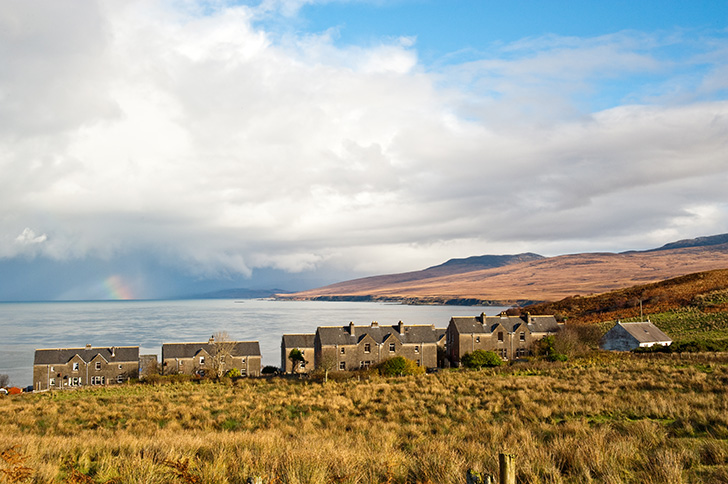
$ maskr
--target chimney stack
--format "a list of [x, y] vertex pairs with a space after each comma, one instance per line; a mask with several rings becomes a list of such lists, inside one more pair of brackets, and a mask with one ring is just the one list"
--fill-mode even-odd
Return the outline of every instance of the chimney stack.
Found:
[[208, 343], [211, 344], [215, 343], [214, 342], [214, 336], [213, 334], [210, 338]]
[[400, 320], [398, 323], [398, 331], [400, 335], [403, 335], [404, 333], [404, 323]]
[[379, 327], [379, 323], [377, 321], [373, 321], [371, 324], [372, 329], [373, 328], [377, 328]]
[[93, 347], [92, 346], [91, 344], [87, 344], [86, 347], [87, 350], [89, 350]]
[[115, 357], [115, 348], [113, 345], [111, 348], [111, 357]]
[[349, 325], [349, 332], [351, 336], [355, 336], [355, 327], [353, 322], [350, 322]]

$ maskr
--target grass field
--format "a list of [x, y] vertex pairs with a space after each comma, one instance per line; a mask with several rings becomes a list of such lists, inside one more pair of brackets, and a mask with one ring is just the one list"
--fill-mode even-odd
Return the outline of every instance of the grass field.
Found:
[[563, 363], [519, 363], [496, 370], [478, 371], [455, 370], [415, 377], [350, 379], [325, 383], [280, 379], [128, 385], [101, 389], [35, 394], [0, 399], [0, 451], [5, 451], [0, 462], [0, 482], [147, 483], [191, 482], [240, 483], [255, 475], [274, 483], [464, 483], [468, 468], [496, 474], [498, 453], [505, 451], [517, 454], [518, 483], [637, 483], [728, 482], [728, 357], [709, 355], [623, 355], [592, 353]]

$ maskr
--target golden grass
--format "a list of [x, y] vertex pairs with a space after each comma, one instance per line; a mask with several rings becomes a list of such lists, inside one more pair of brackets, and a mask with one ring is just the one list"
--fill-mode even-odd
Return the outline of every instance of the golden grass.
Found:
[[[100, 389], [26, 395], [0, 400], [0, 452], [15, 449], [15, 464], [0, 461], [0, 482], [186, 483], [242, 483], [254, 475], [275, 483], [464, 483], [467, 469], [496, 474], [498, 453], [505, 451], [517, 454], [518, 483], [645, 483], [728, 482], [728, 402], [725, 389], [728, 382], [728, 359], [698, 355], [680, 358], [672, 355], [612, 355], [596, 354], [563, 364], [517, 364], [502, 369], [482, 371], [452, 371], [413, 377], [317, 382], [278, 380], [239, 380], [234, 383], [190, 382], [156, 385], [130, 385]], [[18, 463], [32, 472], [16, 479], [7, 473]]]

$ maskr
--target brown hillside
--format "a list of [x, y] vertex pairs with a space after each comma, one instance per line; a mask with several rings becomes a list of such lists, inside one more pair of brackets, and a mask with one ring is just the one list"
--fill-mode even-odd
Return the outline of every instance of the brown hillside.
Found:
[[584, 297], [569, 297], [556, 302], [535, 304], [522, 309], [533, 314], [557, 314], [574, 322], [585, 323], [623, 319], [640, 316], [640, 300], [644, 314], [652, 314], [682, 309], [688, 306], [695, 306], [705, 313], [728, 312], [728, 269], [722, 269], [691, 274], [651, 284], [640, 285], [596, 295]]
[[593, 253], [566, 255], [457, 274], [402, 281], [392, 280], [390, 284], [380, 278], [370, 278], [344, 282], [321, 288], [282, 296], [294, 299], [356, 299], [361, 298], [391, 300], [414, 300], [436, 302], [459, 300], [496, 304], [507, 304], [544, 301], [555, 301], [571, 296], [597, 294], [637, 285], [661, 281], [683, 275], [728, 267], [728, 243], [703, 247], [685, 247], [666, 250], [620, 253]]

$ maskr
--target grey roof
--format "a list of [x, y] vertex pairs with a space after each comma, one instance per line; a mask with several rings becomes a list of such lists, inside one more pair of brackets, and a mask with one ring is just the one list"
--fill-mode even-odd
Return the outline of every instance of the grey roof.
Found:
[[505, 315], [495, 316], [486, 316], [482, 313], [480, 316], [470, 317], [451, 317], [451, 323], [460, 334], [471, 333], [479, 333], [492, 334], [500, 325], [508, 332], [512, 333], [526, 326], [531, 333], [556, 332], [559, 327], [554, 315], [544, 315], [532, 316], [528, 315], [520, 316], [509, 316]]
[[[214, 345], [207, 342], [203, 343], [166, 343], [162, 345], [162, 359], [173, 358], [191, 358], [204, 349], [208, 354], [212, 355], [215, 351]], [[258, 341], [247, 341], [243, 342], [228, 342], [234, 345], [230, 353], [233, 357], [248, 356], [259, 356], [261, 355]]]
[[35, 350], [34, 365], [65, 364], [77, 354], [83, 361], [87, 363], [93, 360], [97, 355], [101, 355], [107, 362], [134, 362], [139, 360], [139, 346], [126, 346], [124, 347], [94, 347], [72, 348], [42, 349]]
[[391, 338], [396, 338], [404, 344], [427, 343], [436, 343], [443, 337], [445, 330], [436, 328], [432, 325], [401, 325], [402, 331], [400, 335], [400, 325], [388, 326], [381, 326], [374, 324], [370, 326], [353, 326], [353, 336], [351, 332], [352, 325], [331, 327], [319, 327], [317, 333], [322, 345], [352, 345], [358, 343], [367, 336], [371, 337], [376, 343], [380, 344]]
[[616, 324], [620, 326], [638, 341], [641, 343], [651, 343], [672, 342], [671, 338], [663, 332], [652, 323], [648, 321], [649, 322], [637, 322], [627, 323], [619, 322]]
[[284, 334], [282, 338], [282, 346], [285, 348], [313, 348], [314, 344], [315, 334]]

